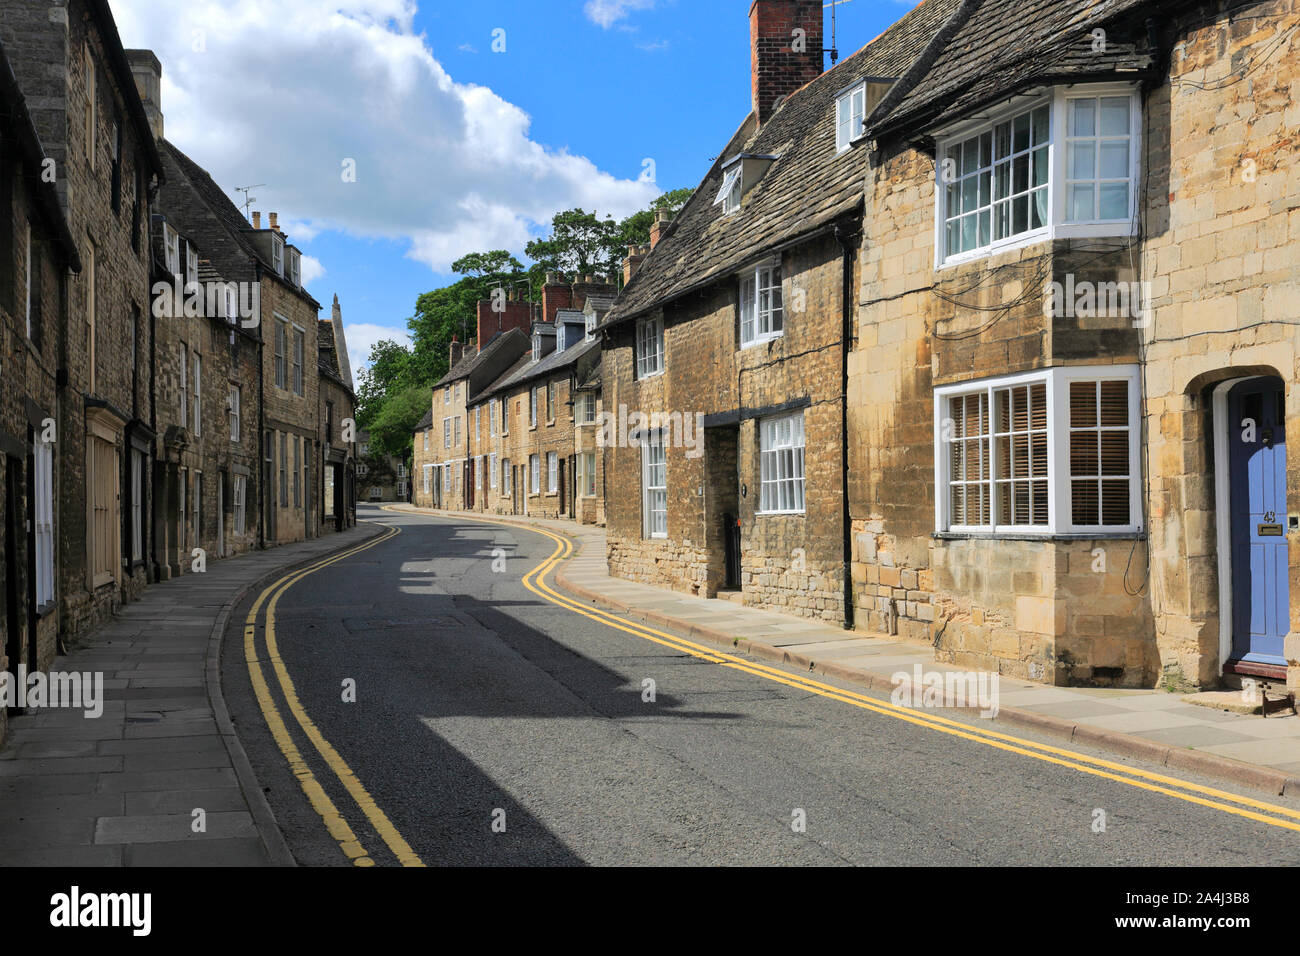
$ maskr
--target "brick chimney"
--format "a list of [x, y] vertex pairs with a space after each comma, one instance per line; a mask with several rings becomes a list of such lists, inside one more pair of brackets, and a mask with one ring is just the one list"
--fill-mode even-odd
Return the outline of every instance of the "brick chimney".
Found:
[[652, 250], [658, 245], [663, 233], [672, 220], [672, 215], [662, 209], [657, 212], [657, 217], [650, 230], [650, 246]]
[[280, 232], [278, 221], [278, 213], [272, 211], [269, 215], [269, 228], [277, 233]]
[[542, 321], [549, 323], [555, 323], [557, 312], [561, 309], [568, 309], [574, 307], [572, 287], [563, 281], [560, 274], [548, 271], [542, 293]]
[[261, 211], [252, 211], [252, 225], [255, 230], [261, 230]]
[[449, 358], [450, 362], [449, 368], [454, 368], [462, 359], [464, 355], [464, 346], [454, 333], [450, 346]]
[[760, 127], [769, 120], [782, 99], [821, 75], [824, 63], [823, 36], [824, 13], [822, 0], [754, 0], [750, 12], [752, 103]]
[[477, 348], [482, 351], [499, 334], [518, 328], [526, 332], [530, 331], [533, 317], [531, 304], [525, 299], [508, 299], [501, 301], [502, 311], [493, 310], [494, 300], [478, 300], [476, 309], [477, 329]]
[[624, 285], [630, 282], [648, 254], [650, 246], [628, 245], [628, 256], [623, 262]]
[[155, 54], [148, 49], [133, 49], [124, 51], [134, 79], [138, 94], [144, 106], [146, 115], [154, 137], [159, 140], [164, 139], [164, 123], [161, 105], [161, 80], [162, 66]]

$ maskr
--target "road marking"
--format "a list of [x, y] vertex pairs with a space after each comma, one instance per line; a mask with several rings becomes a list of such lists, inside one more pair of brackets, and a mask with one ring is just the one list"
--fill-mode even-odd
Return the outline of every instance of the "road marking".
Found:
[[[628, 622], [598, 608], [590, 608], [552, 590], [544, 578], [573, 551], [570, 540], [543, 528], [484, 518], [464, 519], [457, 515], [457, 520], [469, 520], [537, 533], [557, 543], [556, 551], [522, 578], [523, 586], [549, 602], [598, 622], [699, 658], [869, 711], [968, 740], [1229, 813], [1277, 827], [1300, 832], [1300, 815], [1300, 811], [1179, 779], [995, 731], [976, 727], [937, 715], [919, 712], [718, 651], [648, 626]], [[1269, 813], [1292, 819], [1281, 820], [1263, 814]], [[1191, 792], [1182, 794], [1168, 787], [1178, 787]], [[1241, 805], [1228, 806], [1220, 800]]]
[[348, 765], [318, 729], [304, 709], [279, 651], [275, 636], [275, 611], [280, 598], [296, 583], [326, 567], [386, 542], [401, 533], [399, 529], [390, 527], [388, 532], [371, 541], [297, 571], [288, 573], [263, 591], [250, 610], [245, 629], [246, 661], [259, 703], [271, 732], [308, 798], [347, 857], [358, 866], [374, 866], [374, 860], [367, 855], [345, 819], [320, 785], [293, 742], [266, 684], [256, 652], [256, 621], [261, 608], [266, 605], [264, 635], [268, 658], [274, 669], [288, 708], [300, 727], [377, 832], [403, 866], [423, 867], [422, 861], [375, 802]]

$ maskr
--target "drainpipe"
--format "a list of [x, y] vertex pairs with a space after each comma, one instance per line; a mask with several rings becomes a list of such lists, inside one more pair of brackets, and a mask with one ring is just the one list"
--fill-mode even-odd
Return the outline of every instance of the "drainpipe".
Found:
[[843, 579], [845, 617], [844, 630], [853, 630], [855, 626], [855, 615], [852, 570], [852, 526], [849, 487], [849, 417], [848, 406], [849, 384], [849, 360], [853, 339], [854, 308], [853, 265], [861, 230], [848, 226], [836, 224], [834, 234], [843, 251], [841, 375], [841, 447]]

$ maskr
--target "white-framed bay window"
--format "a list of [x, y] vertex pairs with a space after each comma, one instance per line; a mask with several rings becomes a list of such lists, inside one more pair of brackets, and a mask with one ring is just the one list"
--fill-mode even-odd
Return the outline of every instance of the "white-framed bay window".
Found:
[[645, 538], [667, 538], [667, 476], [666, 447], [664, 434], [660, 429], [646, 432], [642, 441], [642, 458], [643, 534]]
[[1134, 85], [1121, 83], [1062, 86], [1039, 94], [1017, 97], [1002, 107], [936, 132], [936, 266], [943, 267], [1049, 239], [1129, 236], [1135, 232], [1141, 152], [1141, 101]]
[[805, 447], [804, 414], [799, 412], [766, 418], [760, 421], [760, 514], [800, 514], [805, 512]]
[[1142, 532], [1140, 438], [1140, 381], [1137, 366], [1057, 367], [935, 389], [936, 481], [936, 527], [939, 532], [1026, 535], [1100, 535]]
[[637, 321], [635, 351], [637, 379], [643, 379], [657, 375], [664, 371], [664, 331], [662, 315], [657, 315]]
[[784, 316], [781, 266], [776, 264], [767, 264], [748, 272], [741, 277], [739, 299], [740, 323], [740, 343], [742, 348], [762, 343], [781, 336], [783, 332], [783, 322]]

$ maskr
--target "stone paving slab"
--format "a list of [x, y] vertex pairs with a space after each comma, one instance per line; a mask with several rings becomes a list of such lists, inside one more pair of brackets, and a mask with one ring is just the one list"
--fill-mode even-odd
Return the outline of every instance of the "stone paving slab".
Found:
[[[605, 562], [605, 529], [561, 520], [491, 516], [496, 520], [539, 527], [568, 536], [577, 546], [576, 554], [558, 568], [555, 579], [560, 588], [586, 603], [613, 602], [615, 612], [665, 627], [697, 636], [707, 631], [720, 643], [738, 639], [760, 655], [807, 665], [808, 661], [833, 661], [836, 675], [874, 686], [919, 662], [929, 670], [958, 670], [936, 663], [929, 645], [905, 643], [887, 636], [845, 630], [781, 612], [755, 608], [724, 600], [709, 600], [610, 576]], [[1268, 787], [1285, 782], [1286, 792], [1300, 792], [1300, 718], [1290, 714], [1268, 717], [1238, 714], [1189, 704], [1179, 695], [1155, 689], [1060, 688], [1003, 678], [1000, 682], [1000, 706], [1051, 719], [1061, 728], [1092, 727], [1109, 733], [1109, 739], [1195, 750], [1273, 770]], [[399, 504], [391, 509], [468, 521], [483, 517], [470, 513], [429, 511]], [[847, 638], [869, 640], [873, 645], [842, 656], [827, 648]], [[1221, 765], [1225, 774], [1234, 769], [1227, 763]]]
[[[189, 575], [153, 586], [70, 654], [57, 659], [51, 669], [104, 674], [103, 716], [89, 720], [82, 711], [33, 711], [11, 719], [0, 762], [0, 866], [238, 866], [293, 865], [293, 861], [239, 743], [208, 683], [210, 655], [229, 610], [250, 589], [292, 567], [359, 544], [382, 530], [374, 524], [365, 524], [343, 533], [210, 564], [205, 575]], [[194, 833], [192, 812], [198, 807], [206, 812], [206, 832]]]

